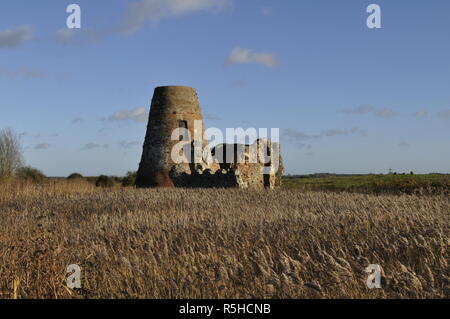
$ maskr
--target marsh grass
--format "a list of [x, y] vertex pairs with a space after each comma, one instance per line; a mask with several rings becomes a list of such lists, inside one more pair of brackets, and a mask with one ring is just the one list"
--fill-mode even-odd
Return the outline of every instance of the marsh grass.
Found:
[[284, 177], [283, 184], [285, 188], [293, 189], [323, 191], [349, 192], [371, 194], [422, 194], [445, 193], [450, 194], [450, 175], [443, 174], [407, 175], [398, 174], [400, 175], [370, 175], [354, 176], [350, 175], [346, 176], [307, 177]]
[[[14, 183], [0, 186], [0, 291], [2, 298], [448, 298], [450, 278], [448, 259], [450, 201], [444, 193], [430, 196], [408, 195], [369, 195], [349, 193], [306, 192], [284, 189], [274, 191], [157, 189], [141, 190], [129, 188], [104, 190], [82, 180], [54, 182], [40, 185]], [[366, 286], [367, 275], [364, 270], [370, 264], [379, 264], [383, 267], [382, 289], [369, 290]], [[79, 264], [82, 270], [82, 289], [71, 290], [66, 287], [66, 267], [71, 264]]]

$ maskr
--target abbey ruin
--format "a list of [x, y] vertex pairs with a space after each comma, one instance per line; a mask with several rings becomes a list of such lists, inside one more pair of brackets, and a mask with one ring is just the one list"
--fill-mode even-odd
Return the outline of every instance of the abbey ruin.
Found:
[[220, 144], [211, 149], [208, 146], [208, 141], [204, 139], [204, 124], [198, 97], [195, 89], [188, 87], [174, 86], [156, 87], [153, 97], [142, 155], [137, 176], [136, 185], [140, 187], [182, 187], [191, 188], [202, 187], [209, 188], [213, 187], [222, 188], [234, 187], [239, 188], [274, 188], [280, 186], [283, 172], [283, 166], [279, 143], [272, 142], [268, 139], [258, 139], [252, 145], [236, 144]]

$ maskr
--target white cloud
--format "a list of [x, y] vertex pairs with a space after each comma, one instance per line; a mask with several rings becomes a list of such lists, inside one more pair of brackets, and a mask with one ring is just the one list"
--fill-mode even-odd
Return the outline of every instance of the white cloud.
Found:
[[2, 31], [0, 31], [0, 48], [12, 48], [17, 47], [21, 45], [25, 42], [32, 39], [33, 33], [33, 29], [28, 26], [21, 26], [14, 29], [10, 29]]
[[187, 14], [210, 10], [219, 10], [225, 7], [229, 4], [229, 0], [142, 0], [137, 2], [133, 2], [127, 5], [123, 22], [121, 28], [122, 33], [129, 34], [135, 33], [144, 27], [147, 22], [157, 22], [162, 19], [173, 16], [179, 16]]
[[139, 107], [134, 109], [128, 110], [122, 110], [115, 113], [109, 117], [110, 122], [111, 121], [129, 121], [127, 120], [138, 122], [146, 122], [148, 118], [149, 112], [143, 107]]
[[225, 61], [226, 65], [241, 64], [258, 64], [270, 67], [274, 67], [279, 65], [279, 61], [277, 57], [273, 54], [267, 53], [258, 53], [254, 52], [250, 49], [242, 49], [238, 47], [232, 50], [230, 54]]
[[67, 45], [71, 44], [78, 45], [82, 45], [94, 43], [99, 41], [101, 37], [100, 33], [92, 29], [88, 28], [78, 29], [74, 29], [62, 28], [56, 32], [55, 37], [56, 42], [60, 44]]

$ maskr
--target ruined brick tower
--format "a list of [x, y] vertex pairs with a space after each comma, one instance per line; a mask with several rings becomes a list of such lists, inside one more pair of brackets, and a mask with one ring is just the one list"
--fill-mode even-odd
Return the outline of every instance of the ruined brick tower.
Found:
[[178, 128], [184, 128], [188, 129], [191, 136], [194, 136], [194, 120], [203, 121], [197, 94], [194, 88], [179, 86], [167, 86], [155, 88], [144, 145], [143, 152], [137, 175], [136, 183], [137, 187], [174, 187], [174, 184], [169, 175], [171, 168], [175, 165], [171, 158], [172, 147], [180, 141], [171, 139], [172, 132]]

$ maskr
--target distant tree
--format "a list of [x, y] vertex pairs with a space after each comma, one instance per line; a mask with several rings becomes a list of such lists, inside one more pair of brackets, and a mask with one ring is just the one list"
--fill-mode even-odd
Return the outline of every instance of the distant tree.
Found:
[[69, 179], [82, 179], [83, 177], [81, 174], [77, 173], [73, 173], [71, 174], [66, 178]]
[[109, 188], [114, 186], [114, 178], [113, 178], [109, 176], [102, 175], [98, 177], [95, 184], [96, 184], [97, 187]]
[[44, 182], [47, 178], [43, 172], [35, 168], [31, 167], [20, 167], [22, 168], [17, 169], [16, 176], [21, 179], [35, 183], [40, 183]]
[[132, 171], [128, 172], [126, 176], [122, 179], [122, 186], [127, 187], [135, 186], [136, 184], [136, 182], [137, 172], [130, 172]]
[[411, 170], [410, 175], [414, 175], [414, 172], [412, 171]]
[[23, 160], [22, 149], [19, 137], [10, 129], [2, 129], [0, 132], [0, 178], [10, 177], [14, 175], [19, 168], [23, 165]]

